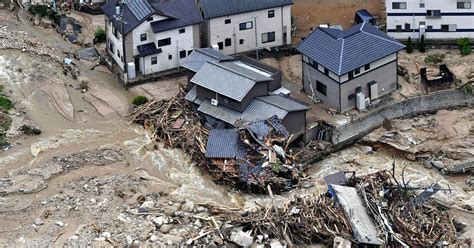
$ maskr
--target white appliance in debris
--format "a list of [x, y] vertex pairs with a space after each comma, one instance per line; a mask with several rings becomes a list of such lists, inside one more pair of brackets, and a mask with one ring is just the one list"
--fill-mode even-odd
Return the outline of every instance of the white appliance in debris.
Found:
[[136, 71], [135, 64], [134, 62], [130, 62], [127, 64], [128, 70], [128, 78], [131, 79], [135, 79], [136, 77]]
[[218, 105], [218, 100], [216, 99], [211, 99], [211, 105], [216, 106]]
[[366, 106], [365, 94], [361, 93], [358, 93], [356, 96], [356, 108], [360, 111], [365, 110]]
[[219, 46], [216, 44], [212, 44], [212, 49], [213, 49], [217, 51], [219, 51]]

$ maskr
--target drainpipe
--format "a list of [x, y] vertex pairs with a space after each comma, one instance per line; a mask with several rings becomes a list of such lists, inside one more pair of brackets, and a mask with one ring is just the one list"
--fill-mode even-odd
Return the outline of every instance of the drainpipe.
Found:
[[122, 46], [123, 58], [123, 62], [124, 84], [127, 85], [128, 77], [127, 75], [128, 71], [126, 56], [126, 48], [125, 44], [126, 36], [124, 30], [124, 23], [125, 22], [121, 21], [122, 31]]

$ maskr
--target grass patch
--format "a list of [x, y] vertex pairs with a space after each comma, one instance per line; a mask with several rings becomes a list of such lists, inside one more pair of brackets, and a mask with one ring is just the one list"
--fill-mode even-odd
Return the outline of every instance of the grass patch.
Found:
[[7, 112], [11, 109], [13, 108], [13, 103], [3, 94], [4, 86], [2, 85], [0, 85], [0, 110], [3, 110], [3, 112]]
[[428, 64], [435, 65], [439, 64], [443, 62], [446, 54], [436, 53], [432, 55], [427, 55], [424, 60], [425, 63]]
[[148, 99], [144, 96], [138, 95], [140, 96], [137, 96], [133, 99], [132, 104], [136, 106], [139, 106], [144, 104], [148, 102]]

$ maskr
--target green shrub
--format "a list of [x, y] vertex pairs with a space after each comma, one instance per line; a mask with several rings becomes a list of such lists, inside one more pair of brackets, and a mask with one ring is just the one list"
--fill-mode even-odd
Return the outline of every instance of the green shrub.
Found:
[[425, 63], [428, 64], [434, 65], [442, 63], [445, 57], [445, 54], [435, 53], [436, 54], [426, 56], [424, 60]]
[[95, 32], [94, 35], [96, 43], [97, 42], [105, 42], [106, 40], [106, 32], [102, 27], [98, 27]]
[[13, 108], [13, 104], [9, 99], [4, 96], [0, 95], [0, 109], [2, 109], [6, 112], [12, 108]]
[[426, 42], [425, 37], [426, 36], [422, 35], [419, 43], [419, 51], [423, 53], [426, 52]]
[[472, 95], [474, 94], [474, 85], [472, 84], [467, 84], [463, 86], [462, 89], [462, 90], [465, 94]]
[[471, 52], [470, 43], [470, 39], [466, 37], [456, 40], [459, 47], [462, 56], [464, 56], [469, 55]]
[[139, 106], [144, 104], [148, 102], [148, 99], [144, 96], [140, 96], [142, 95], [138, 96], [137, 96], [133, 99], [132, 104], [136, 106]]
[[406, 46], [406, 51], [409, 55], [410, 54], [413, 52], [413, 45], [411, 37], [408, 37], [407, 43]]

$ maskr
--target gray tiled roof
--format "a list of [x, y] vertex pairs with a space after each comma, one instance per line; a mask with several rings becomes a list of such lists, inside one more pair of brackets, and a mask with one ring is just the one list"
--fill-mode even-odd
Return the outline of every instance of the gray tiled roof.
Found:
[[206, 19], [207, 19], [248, 12], [266, 9], [289, 5], [293, 4], [293, 0], [202, 0], [201, 6], [203, 10]]
[[168, 17], [169, 18], [161, 21], [156, 21], [156, 24], [151, 23], [154, 33], [163, 31], [182, 27], [202, 22], [203, 21], [198, 9], [194, 0], [175, 0], [163, 1], [141, 0], [128, 0], [126, 5], [124, 5], [122, 19], [123, 23], [115, 19], [115, 8], [120, 0], [110, 0], [101, 7], [104, 13], [112, 22], [118, 32], [127, 34], [139, 25], [149, 17], [155, 14]]
[[194, 102], [196, 100], [197, 94], [197, 86], [193, 86], [186, 95], [185, 98], [185, 100], [192, 102]]
[[362, 23], [344, 31], [340, 31], [332, 29], [322, 28], [318, 28], [314, 31], [305, 39], [301, 42], [297, 49], [299, 51], [330, 70], [337, 75], [341, 75], [394, 53], [404, 48], [404, 45], [380, 31], [376, 27], [366, 23]]
[[206, 147], [206, 151], [205, 158], [216, 158], [220, 159], [231, 158], [238, 158], [243, 159], [245, 154], [245, 150], [239, 141], [239, 131], [236, 129], [212, 129], [209, 134], [208, 141]]
[[296, 100], [290, 98], [286, 96], [278, 95], [268, 95], [270, 96], [266, 96], [258, 97], [258, 99], [272, 105], [276, 106], [289, 112], [298, 111], [308, 110], [309, 109], [308, 105]]
[[226, 107], [222, 105], [215, 106], [211, 105], [209, 100], [204, 100], [198, 109], [198, 111], [211, 116], [234, 126], [238, 120], [243, 121], [243, 124], [266, 120], [270, 118], [275, 115], [282, 120], [288, 113], [288, 112], [271, 104], [269, 104], [256, 98], [247, 106], [247, 108], [241, 113]]
[[240, 102], [248, 93], [254, 86], [257, 82], [256, 80], [248, 77], [242, 74], [240, 74], [217, 63], [207, 62], [195, 75], [190, 81], [195, 84]]
[[183, 64], [182, 67], [194, 72], [196, 72], [207, 62], [217, 62], [235, 59], [231, 56], [229, 56], [219, 52], [211, 48], [203, 48], [199, 49], [195, 49], [187, 58]]
[[[238, 73], [244, 75], [249, 78], [251, 78], [258, 82], [269, 81], [274, 80], [270, 77], [268, 77], [261, 74], [255, 71], [246, 68], [240, 65], [233, 61], [229, 61], [231, 62], [223, 62], [219, 63], [220, 65]], [[255, 66], [247, 64], [246, 63], [242, 61], [238, 61], [238, 62], [248, 66], [251, 67], [255, 67]], [[269, 71], [268, 74], [272, 74]]]
[[157, 48], [154, 42], [153, 42], [137, 46], [137, 49], [139, 53], [140, 57], [145, 57], [151, 55], [158, 54], [162, 52], [162, 50], [161, 48]]

